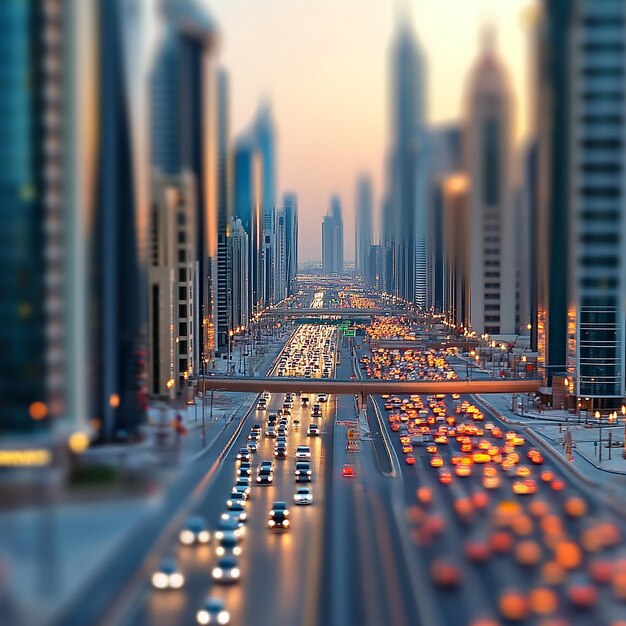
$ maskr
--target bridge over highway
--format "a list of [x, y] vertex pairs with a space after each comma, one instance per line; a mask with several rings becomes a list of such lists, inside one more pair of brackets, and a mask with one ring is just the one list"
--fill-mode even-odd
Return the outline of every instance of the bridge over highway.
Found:
[[203, 391], [216, 390], [238, 392], [257, 392], [268, 391], [272, 393], [282, 393], [291, 392], [376, 395], [381, 394], [455, 394], [525, 393], [537, 391], [541, 384], [541, 379], [505, 380], [481, 380], [469, 381], [465, 380], [443, 381], [411, 381], [340, 379], [319, 379], [288, 377], [269, 377], [265, 378], [204, 376], [198, 379], [198, 389]]
[[405, 309], [353, 308], [274, 308], [263, 312], [263, 317], [312, 317], [335, 316], [340, 316], [344, 318], [352, 318], [374, 316], [392, 315], [397, 316], [404, 316], [412, 318], [425, 317]]

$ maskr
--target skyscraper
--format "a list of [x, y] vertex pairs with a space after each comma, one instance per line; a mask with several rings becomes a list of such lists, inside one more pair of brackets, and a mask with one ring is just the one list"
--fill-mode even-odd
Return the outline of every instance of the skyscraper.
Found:
[[594, 0], [568, 2], [545, 0], [539, 33], [538, 75], [540, 88], [537, 113], [539, 166], [537, 231], [542, 238], [538, 270], [538, 346], [547, 366], [549, 375], [563, 371], [575, 362], [576, 393], [587, 410], [613, 409], [621, 405], [626, 394], [626, 275], [625, 186], [623, 174], [625, 167], [624, 74], [626, 67], [624, 43], [626, 3]]
[[248, 256], [249, 250], [248, 235], [242, 224], [241, 219], [231, 221], [231, 234], [228, 240], [230, 268], [232, 276], [231, 317], [233, 329], [240, 326], [247, 326], [250, 316], [248, 281]]
[[[383, 247], [392, 246], [383, 254], [390, 257], [384, 264], [391, 262], [393, 266], [389, 271], [392, 291], [397, 295], [411, 302], [417, 302], [417, 295], [420, 294], [421, 306], [425, 304], [426, 233], [425, 170], [428, 159], [421, 153], [423, 139], [425, 75], [422, 55], [416, 44], [409, 25], [405, 22], [400, 26], [392, 47], [392, 82], [391, 89], [392, 131], [388, 183], [389, 201], [384, 219], [389, 225], [384, 237], [388, 242], [383, 241]], [[418, 266], [420, 271], [419, 283], [417, 273]]]
[[515, 304], [516, 300], [514, 224], [510, 178], [511, 162], [511, 95], [506, 72], [496, 53], [493, 35], [488, 32], [484, 38], [481, 55], [472, 72], [468, 88], [468, 109], [465, 132], [466, 170], [470, 180], [469, 202], [471, 251], [470, 258], [470, 317], [472, 328], [478, 335], [512, 335], [516, 333]]
[[231, 280], [232, 274], [228, 264], [228, 239], [232, 215], [232, 166], [230, 136], [229, 83], [227, 71], [221, 68], [217, 76], [217, 104], [218, 108], [217, 125], [217, 148], [218, 170], [217, 199], [217, 266], [216, 295], [217, 319], [216, 332], [218, 349], [224, 349], [228, 346], [229, 333], [233, 326], [230, 317], [231, 306], [229, 300], [231, 293]]
[[343, 222], [341, 208], [341, 202], [339, 196], [333, 195], [331, 199], [330, 209], [329, 213], [333, 220], [334, 224], [334, 235], [333, 239], [334, 253], [334, 272], [339, 273], [343, 273], [344, 269], [344, 250], [343, 227]]
[[333, 217], [329, 215], [325, 215], [322, 221], [322, 271], [326, 274], [333, 274], [336, 270], [336, 261], [335, 256], [336, 252], [335, 245], [335, 226]]
[[370, 177], [364, 175], [357, 180], [356, 203], [355, 240], [355, 271], [365, 279], [368, 273], [370, 248], [372, 244], [372, 213], [373, 209], [372, 188]]
[[288, 277], [288, 273], [287, 264], [288, 260], [287, 237], [287, 222], [284, 208], [276, 212], [275, 227], [275, 298], [277, 302], [287, 297]]
[[294, 282], [298, 267], [298, 206], [296, 194], [291, 193], [285, 193], [283, 197], [283, 203], [285, 218], [287, 266], [286, 270], [287, 276], [287, 294], [292, 295], [294, 286]]
[[194, 366], [197, 371], [202, 358], [212, 358], [216, 345], [216, 301], [218, 225], [216, 184], [208, 184], [216, 178], [215, 165], [217, 161], [218, 139], [213, 132], [212, 116], [216, 115], [219, 107], [215, 84], [215, 73], [210, 61], [215, 47], [217, 33], [212, 17], [194, 0], [163, 0], [161, 6], [165, 24], [165, 31], [156, 54], [150, 80], [151, 86], [151, 113], [152, 165], [166, 174], [178, 175], [189, 170], [195, 178], [196, 190], [196, 242], [195, 287], [197, 294], [194, 318], [196, 343], [194, 351]]
[[262, 179], [261, 158], [256, 149], [255, 138], [246, 132], [236, 140], [234, 150], [233, 196], [234, 216], [240, 219], [243, 227], [247, 233], [249, 249], [248, 258], [248, 283], [249, 301], [252, 315], [263, 308], [263, 281], [262, 268], [263, 234], [264, 228], [262, 208]]

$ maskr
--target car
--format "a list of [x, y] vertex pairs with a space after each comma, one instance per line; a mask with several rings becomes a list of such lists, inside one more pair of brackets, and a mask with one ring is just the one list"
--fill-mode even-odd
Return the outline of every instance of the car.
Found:
[[288, 517], [288, 511], [279, 510], [281, 511], [270, 511], [270, 513], [267, 524], [271, 530], [285, 530], [289, 528], [290, 524]]
[[518, 495], [531, 495], [536, 493], [537, 489], [537, 485], [534, 479], [530, 478], [526, 478], [522, 480], [515, 481], [512, 486], [513, 492]]
[[240, 504], [245, 510], [246, 501], [246, 497], [242, 493], [236, 492], [231, 494], [226, 503], [228, 509], [231, 509], [234, 504]]
[[235, 485], [231, 491], [231, 496], [234, 496], [235, 494], [239, 494], [242, 496], [244, 501], [247, 501], [250, 495], [251, 490], [250, 489], [250, 485], [247, 483], [243, 483], [243, 481], [237, 481], [236, 485]]
[[230, 556], [226, 556], [220, 558], [212, 571], [212, 577], [215, 582], [222, 583], [229, 583], [238, 581], [240, 577], [240, 571], [236, 557]]
[[320, 429], [318, 424], [316, 423], [310, 423], [307, 430], [307, 435], [310, 436], [319, 436], [320, 434]]
[[287, 458], [287, 454], [286, 447], [282, 446], [284, 447], [275, 447], [274, 452], [274, 457], [279, 460], [284, 460]]
[[328, 398], [327, 394], [325, 393], [318, 393], [317, 396], [317, 402], [319, 403], [323, 403], [327, 402]]
[[289, 510], [286, 501], [275, 501], [272, 506], [272, 508], [269, 513], [269, 516], [272, 517], [279, 514], [284, 514], [287, 518], [289, 515]]
[[410, 454], [407, 454], [405, 457], [405, 461], [407, 465], [414, 465], [415, 463], [415, 459], [414, 455]]
[[210, 533], [206, 521], [201, 517], [197, 516], [193, 516], [188, 518], [184, 526], [179, 533], [179, 542], [184, 545], [203, 544], [209, 543], [210, 539]]
[[262, 411], [267, 410], [267, 402], [262, 400], [259, 400], [256, 407], [257, 409]]
[[292, 422], [292, 424], [294, 428], [299, 428], [300, 424], [300, 420], [298, 418], [294, 418]]
[[296, 482], [310, 482], [312, 473], [309, 462], [297, 462], [294, 471]]
[[306, 407], [309, 406], [310, 402], [308, 396], [301, 396], [300, 401], [302, 407]]
[[444, 461], [442, 456], [438, 455], [433, 455], [430, 459], [430, 465], [433, 467], [441, 467], [444, 465]]
[[265, 468], [269, 469], [273, 469], [274, 467], [274, 462], [271, 460], [264, 460], [259, 463], [258, 469], [260, 472], [260, 470]]
[[269, 468], [261, 468], [258, 473], [256, 479], [257, 484], [264, 485], [268, 485], [273, 483], [273, 470]]
[[296, 460], [307, 460], [311, 458], [311, 451], [309, 446], [305, 445], [300, 445], [296, 447], [295, 456]]
[[234, 519], [239, 523], [244, 523], [247, 519], [247, 515], [246, 510], [242, 503], [234, 502], [226, 511], [221, 514], [221, 519], [227, 519], [230, 517]]
[[247, 442], [246, 446], [249, 452], [252, 453], [257, 452], [258, 448], [258, 443], [254, 440]]
[[238, 476], [249, 476], [251, 473], [251, 466], [250, 462], [245, 462], [245, 461], [240, 463], [239, 467], [237, 468], [237, 472]]
[[230, 613], [225, 609], [225, 605], [223, 600], [219, 598], [209, 597], [204, 602], [201, 609], [196, 613], [196, 622], [202, 626], [208, 625], [211, 626], [215, 625], [226, 626], [230, 624]]
[[293, 498], [294, 504], [299, 505], [308, 505], [313, 503], [313, 496], [309, 488], [298, 488], [295, 493]]
[[344, 464], [342, 468], [342, 476], [347, 477], [354, 477], [355, 475], [354, 466], [350, 464]]
[[245, 536], [245, 525], [232, 517], [228, 516], [226, 519], [219, 518], [217, 529], [214, 534], [214, 538], [219, 541], [228, 533], [231, 532], [238, 538]]
[[265, 435], [268, 437], [276, 437], [276, 432], [274, 427], [272, 426], [268, 426], [265, 431]]
[[249, 434], [248, 439], [250, 441], [257, 441], [260, 439], [260, 435], [258, 431], [253, 431]]
[[235, 533], [231, 531], [225, 533], [219, 541], [215, 551], [217, 557], [228, 556], [234, 556], [236, 557], [240, 555], [242, 550], [240, 545], [240, 537], [237, 537]]
[[154, 588], [159, 590], [172, 589], [181, 589], [184, 585], [185, 580], [183, 575], [178, 568], [175, 561], [172, 559], [164, 559], [151, 577], [151, 583]]
[[251, 457], [249, 450], [247, 448], [240, 448], [236, 456], [237, 460], [249, 461]]

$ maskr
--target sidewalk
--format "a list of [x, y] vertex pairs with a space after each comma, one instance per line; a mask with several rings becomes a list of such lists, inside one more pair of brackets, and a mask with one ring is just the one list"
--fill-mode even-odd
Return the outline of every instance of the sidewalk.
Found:
[[[215, 391], [211, 410], [210, 394], [203, 400], [197, 397], [194, 404], [149, 409], [149, 416], [153, 422], [167, 424], [179, 414], [188, 434], [177, 436], [169, 425], [170, 446], [166, 449], [157, 447], [155, 435], [159, 425], [149, 426], [147, 440], [137, 445], [115, 445], [90, 449], [87, 453], [90, 463], [97, 465], [111, 465], [134, 471], [141, 469], [153, 479], [156, 488], [142, 496], [118, 491], [103, 493], [88, 493], [88, 498], [76, 502], [76, 493], [62, 494], [56, 501], [44, 493], [33, 494], [32, 500], [36, 505], [16, 510], [0, 511], [0, 626], [36, 626], [49, 623], [52, 618], [77, 592], [82, 582], [92, 576], [141, 524], [147, 524], [158, 511], [167, 491], [217, 438], [232, 421], [241, 417], [254, 400], [255, 393], [228, 394]], [[284, 343], [284, 336], [270, 343], [263, 351], [250, 357], [252, 375], [265, 375]], [[204, 436], [202, 415], [204, 411]]]

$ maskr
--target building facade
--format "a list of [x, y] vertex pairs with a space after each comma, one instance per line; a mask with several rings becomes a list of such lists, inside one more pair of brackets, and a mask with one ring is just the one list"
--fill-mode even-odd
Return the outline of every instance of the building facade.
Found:
[[479, 335], [516, 335], [515, 303], [516, 299], [515, 268], [514, 219], [512, 207], [511, 182], [511, 136], [512, 120], [511, 97], [507, 75], [496, 53], [493, 36], [489, 33], [485, 36], [482, 53], [471, 75], [468, 92], [468, 112], [465, 131], [465, 147], [466, 169], [470, 182], [469, 198], [471, 251], [470, 258], [470, 318], [472, 329]]
[[373, 203], [371, 179], [367, 176], [363, 175], [357, 180], [356, 195], [355, 243], [355, 265], [356, 273], [365, 278], [368, 273], [370, 248], [372, 244], [373, 235], [372, 231], [373, 227], [372, 217], [373, 209]]

